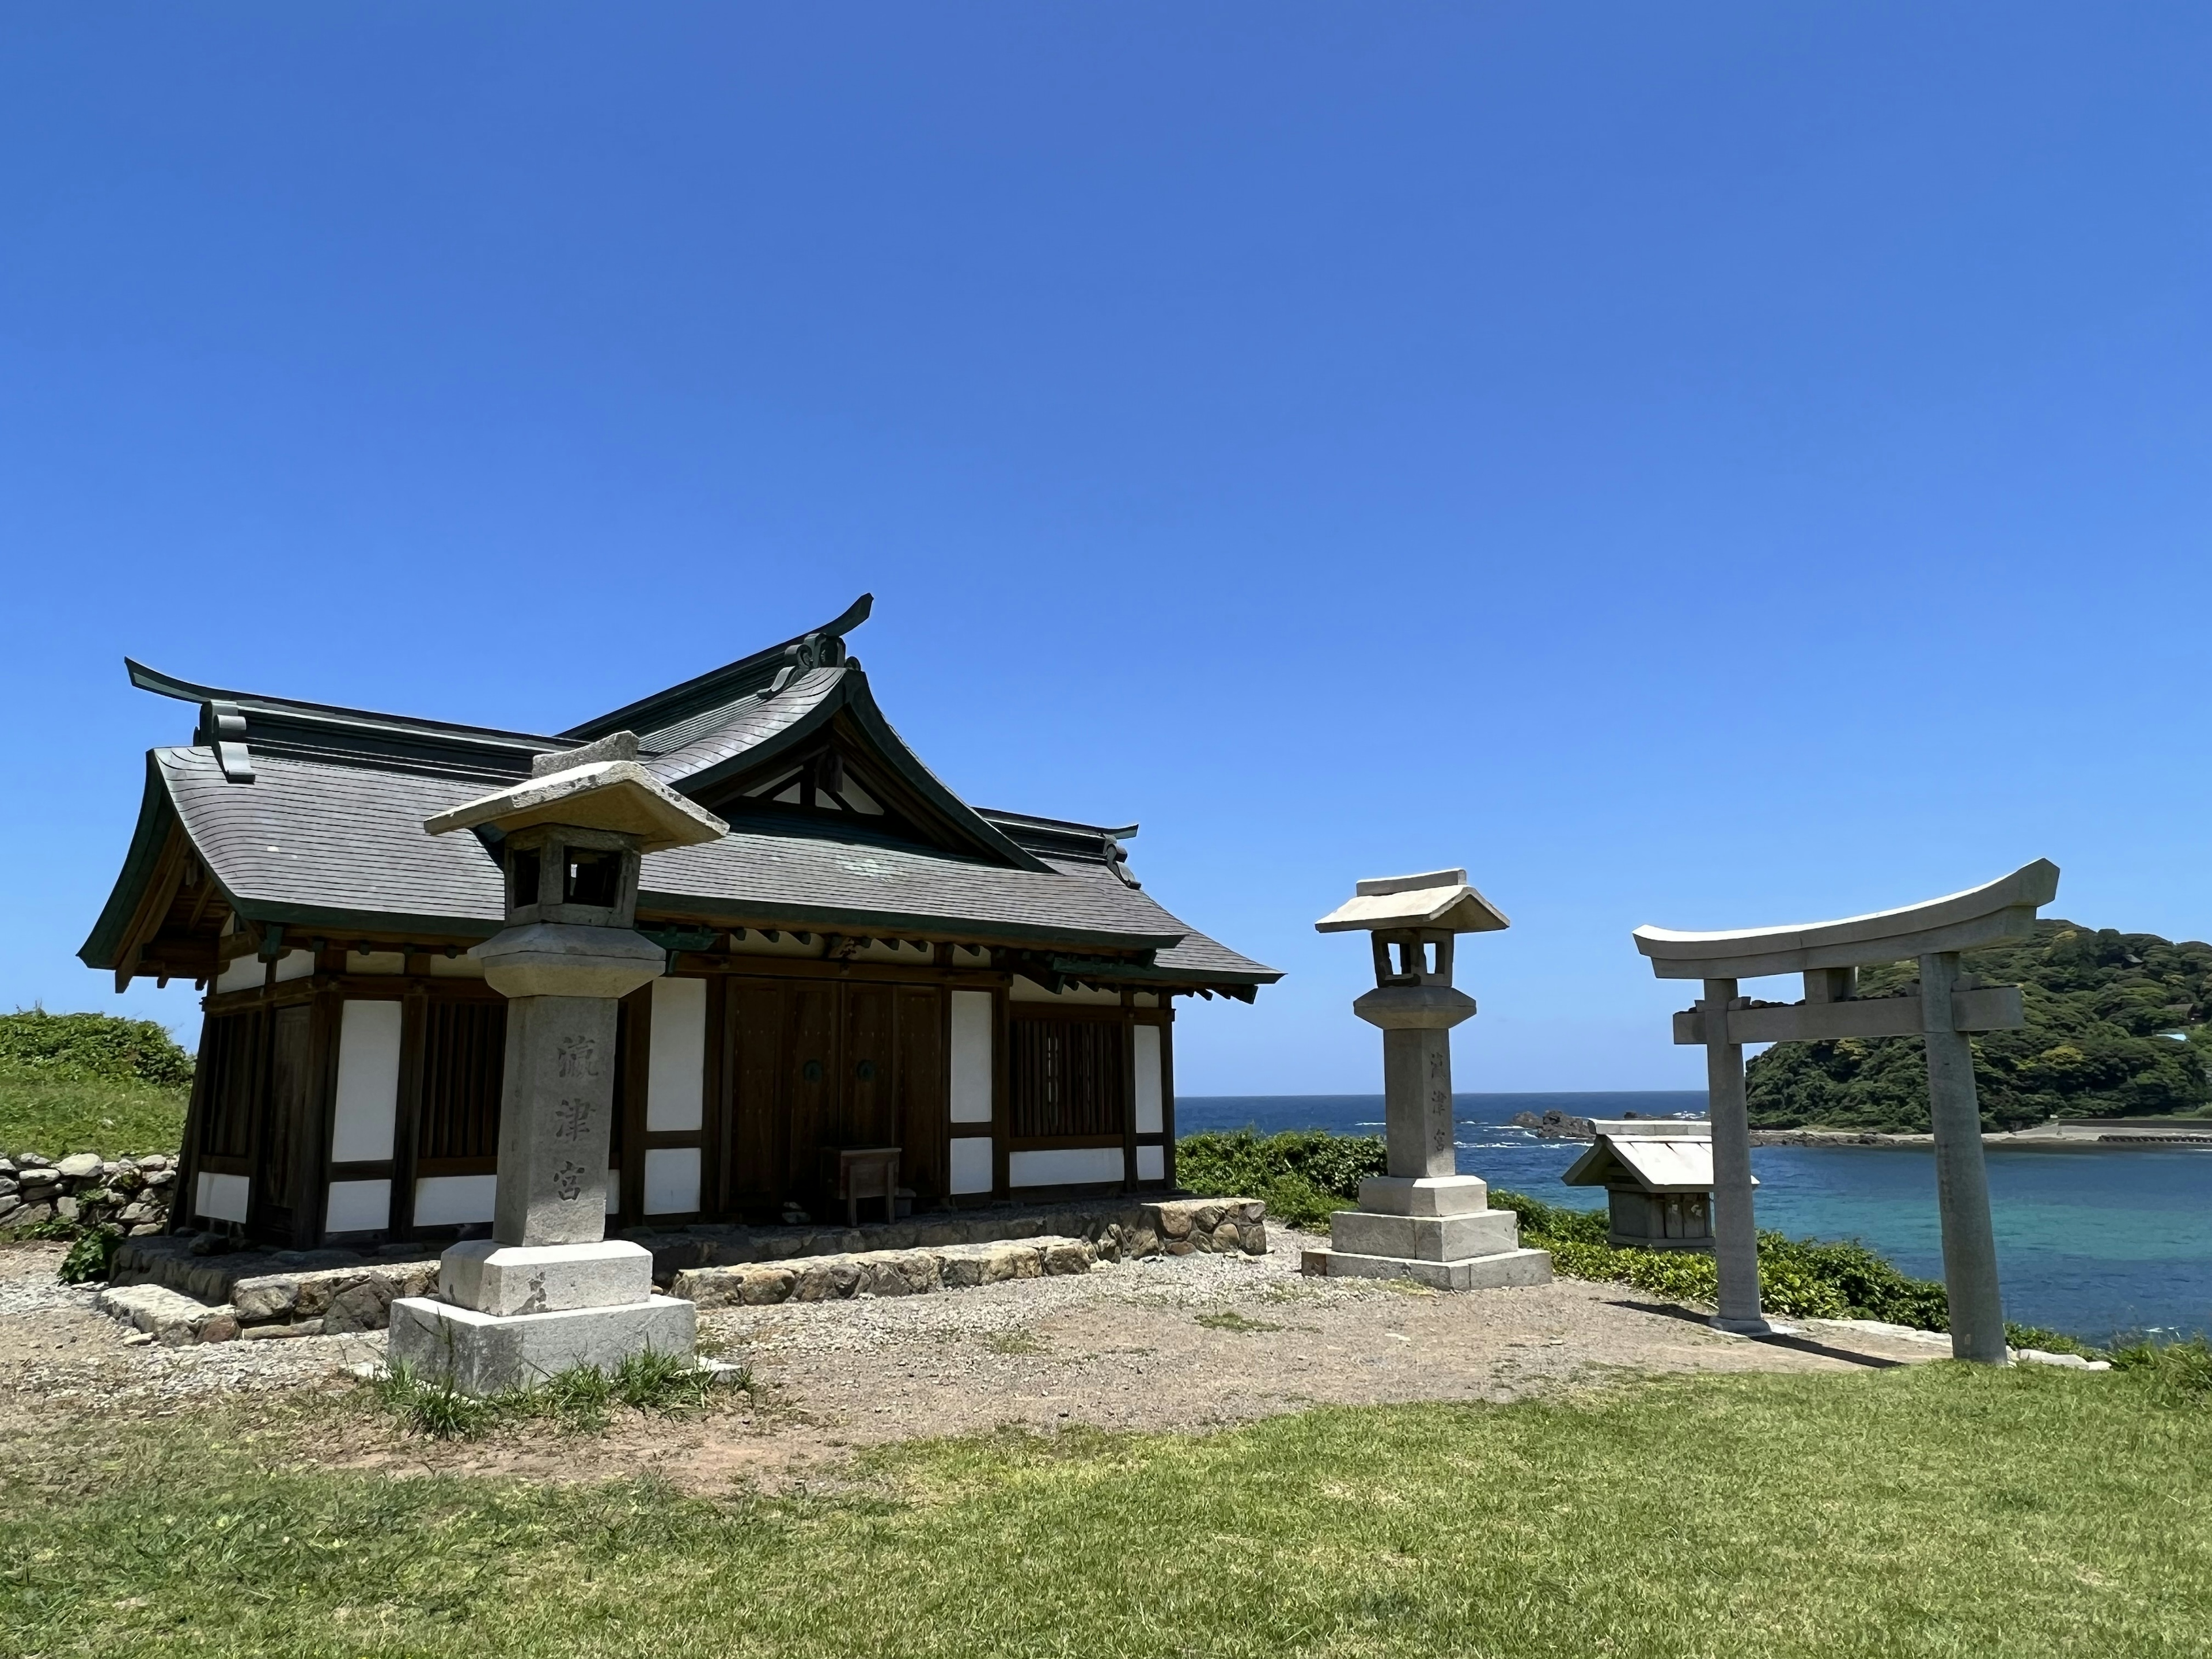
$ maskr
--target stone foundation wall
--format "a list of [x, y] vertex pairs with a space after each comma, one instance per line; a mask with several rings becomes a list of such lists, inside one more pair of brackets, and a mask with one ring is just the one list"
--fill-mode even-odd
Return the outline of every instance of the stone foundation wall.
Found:
[[1260, 1200], [1226, 1196], [1143, 1201], [1118, 1198], [1026, 1207], [1008, 1206], [953, 1212], [854, 1228], [811, 1226], [750, 1227], [701, 1224], [666, 1232], [635, 1228], [622, 1235], [653, 1251], [656, 1281], [667, 1285], [686, 1269], [748, 1265], [795, 1258], [852, 1255], [1053, 1237], [1080, 1240], [1092, 1246], [1097, 1259], [1212, 1252], [1267, 1253], [1265, 1208]]
[[[938, 1291], [1022, 1277], [1087, 1271], [1095, 1261], [1204, 1252], [1267, 1253], [1264, 1204], [1239, 1197], [1143, 1201], [1121, 1200], [961, 1212], [848, 1229], [696, 1225], [670, 1232], [635, 1229], [623, 1235], [652, 1250], [657, 1284], [702, 1306]], [[373, 1255], [337, 1249], [307, 1251], [250, 1249], [211, 1254], [194, 1234], [130, 1237], [113, 1260], [105, 1310], [167, 1344], [346, 1334], [387, 1328], [393, 1298], [435, 1294], [440, 1263], [423, 1243], [398, 1244]]]
[[155, 1235], [166, 1227], [176, 1177], [175, 1159], [161, 1154], [106, 1160], [96, 1153], [83, 1152], [53, 1159], [33, 1152], [0, 1158], [0, 1231], [59, 1219], [88, 1224], [112, 1223], [131, 1237]]
[[[392, 1299], [434, 1292], [439, 1261], [417, 1255], [425, 1246], [408, 1245], [396, 1256], [373, 1259], [346, 1250], [299, 1252], [245, 1251], [226, 1255], [196, 1255], [188, 1235], [129, 1240], [118, 1250], [111, 1269], [110, 1290], [118, 1292], [139, 1285], [158, 1287], [206, 1308], [205, 1319], [191, 1319], [157, 1298], [147, 1299], [164, 1321], [159, 1328], [141, 1324], [166, 1340], [204, 1341], [342, 1334], [386, 1328]], [[177, 1334], [179, 1324], [190, 1326], [191, 1335]]]

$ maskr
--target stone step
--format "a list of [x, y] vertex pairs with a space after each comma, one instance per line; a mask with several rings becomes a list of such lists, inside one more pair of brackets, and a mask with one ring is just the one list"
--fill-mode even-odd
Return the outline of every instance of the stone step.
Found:
[[1097, 1248], [1081, 1238], [1049, 1236], [1033, 1238], [809, 1257], [788, 1261], [687, 1269], [675, 1274], [670, 1293], [703, 1308], [830, 1300], [860, 1296], [900, 1296], [966, 1288], [1011, 1279], [1086, 1273], [1100, 1258]]
[[1352, 1255], [1407, 1258], [1444, 1262], [1512, 1251], [1518, 1244], [1518, 1216], [1514, 1211], [1483, 1209], [1443, 1216], [1404, 1215], [1353, 1210], [1338, 1211], [1331, 1216], [1331, 1239], [1333, 1247]]
[[1553, 1281], [1552, 1264], [1548, 1251], [1519, 1248], [1485, 1255], [1442, 1261], [1357, 1254], [1316, 1247], [1302, 1252], [1301, 1272], [1308, 1275], [1339, 1278], [1405, 1279], [1440, 1290], [1461, 1291], [1544, 1285]]
[[185, 1346], [201, 1340], [204, 1328], [218, 1318], [227, 1320], [234, 1333], [235, 1322], [228, 1305], [210, 1305], [159, 1285], [150, 1283], [107, 1288], [96, 1296], [95, 1309], [153, 1337], [165, 1346]]

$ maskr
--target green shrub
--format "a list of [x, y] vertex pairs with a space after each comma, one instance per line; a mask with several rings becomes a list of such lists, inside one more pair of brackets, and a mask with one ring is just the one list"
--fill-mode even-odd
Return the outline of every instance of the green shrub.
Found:
[[2212, 1343], [2200, 1334], [2185, 1341], [2156, 1343], [2147, 1340], [2118, 1346], [2110, 1355], [2116, 1369], [2141, 1374], [2149, 1381], [2154, 1395], [2162, 1405], [2194, 1406], [2212, 1402]]
[[1291, 1131], [1261, 1138], [1249, 1127], [1232, 1132], [1201, 1132], [1177, 1140], [1177, 1182], [1191, 1193], [1211, 1196], [1244, 1196], [1262, 1200], [1270, 1215], [1288, 1225], [1310, 1230], [1327, 1227], [1329, 1213], [1354, 1201], [1360, 1178], [1386, 1174], [1388, 1159], [1380, 1138], [1341, 1136], [1322, 1131]]
[[120, 1230], [112, 1225], [101, 1224], [82, 1230], [59, 1266], [58, 1277], [65, 1283], [83, 1283], [108, 1279], [112, 1261], [124, 1237]]
[[[1948, 1329], [1948, 1301], [1941, 1284], [1905, 1275], [1870, 1249], [1856, 1243], [1820, 1243], [1763, 1231], [1759, 1237], [1762, 1307], [1784, 1317], [1874, 1319], [1933, 1331]], [[1623, 1283], [1673, 1298], [1711, 1304], [1717, 1299], [1717, 1266], [1710, 1252], [1619, 1247], [1609, 1244], [1607, 1213], [1552, 1206], [1508, 1191], [1492, 1190], [1492, 1206], [1512, 1209], [1521, 1217], [1523, 1244], [1551, 1251], [1555, 1270], [1565, 1276]]]
[[167, 1029], [154, 1022], [93, 1012], [52, 1014], [35, 1007], [0, 1017], [0, 1063], [14, 1072], [54, 1079], [139, 1082], [172, 1090], [189, 1087], [193, 1074], [193, 1057], [173, 1041]]

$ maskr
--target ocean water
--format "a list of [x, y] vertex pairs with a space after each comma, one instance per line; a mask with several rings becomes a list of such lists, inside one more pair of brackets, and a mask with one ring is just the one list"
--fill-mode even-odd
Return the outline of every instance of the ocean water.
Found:
[[[2212, 1148], [2060, 1152], [1992, 1149], [1987, 1156], [2007, 1317], [2103, 1342], [2121, 1333], [2212, 1333]], [[1862, 1240], [1911, 1274], [1940, 1279], [1942, 1260], [1932, 1152], [1914, 1147], [1762, 1147], [1753, 1150], [1759, 1224], [1799, 1237]], [[1703, 1115], [1703, 1091], [1462, 1095], [1457, 1097], [1459, 1170], [1544, 1201], [1586, 1208], [1602, 1207], [1603, 1191], [1563, 1187], [1559, 1178], [1586, 1144], [1543, 1141], [1509, 1123], [1516, 1113], [1553, 1109], [1588, 1117]], [[1252, 1127], [1264, 1133], [1298, 1127], [1375, 1135], [1382, 1129], [1381, 1096], [1178, 1097], [1177, 1131]]]

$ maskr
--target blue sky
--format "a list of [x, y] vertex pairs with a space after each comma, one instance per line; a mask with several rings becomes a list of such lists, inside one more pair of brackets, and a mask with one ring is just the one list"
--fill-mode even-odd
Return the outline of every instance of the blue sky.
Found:
[[1193, 1094], [1379, 1089], [1375, 1034], [1349, 1016], [1365, 952], [1310, 928], [1362, 875], [1462, 863], [1515, 923], [1461, 955], [1483, 1013], [1457, 1042], [1462, 1089], [1683, 1088], [1702, 1082], [1627, 932], [1838, 915], [1952, 890], [2045, 855], [2065, 868], [2057, 914], [2179, 937], [2212, 934], [2204, 720], [2212, 423], [2212, 15], [2197, 7], [1234, 5], [118, 5], [15, 9], [0, 68], [0, 510], [9, 637], [0, 674], [15, 738], [0, 849], [9, 867], [0, 1002], [128, 1009], [195, 1030], [189, 987], [122, 996], [73, 959], [120, 862], [149, 745], [186, 740], [193, 711], [128, 690], [123, 654], [211, 683], [532, 730], [562, 726], [878, 597], [854, 644], [890, 716], [949, 783], [978, 803], [1143, 827], [1134, 864], [1170, 908], [1291, 975], [1255, 1007], [1198, 1004], [1178, 1027], [1179, 1086]]

